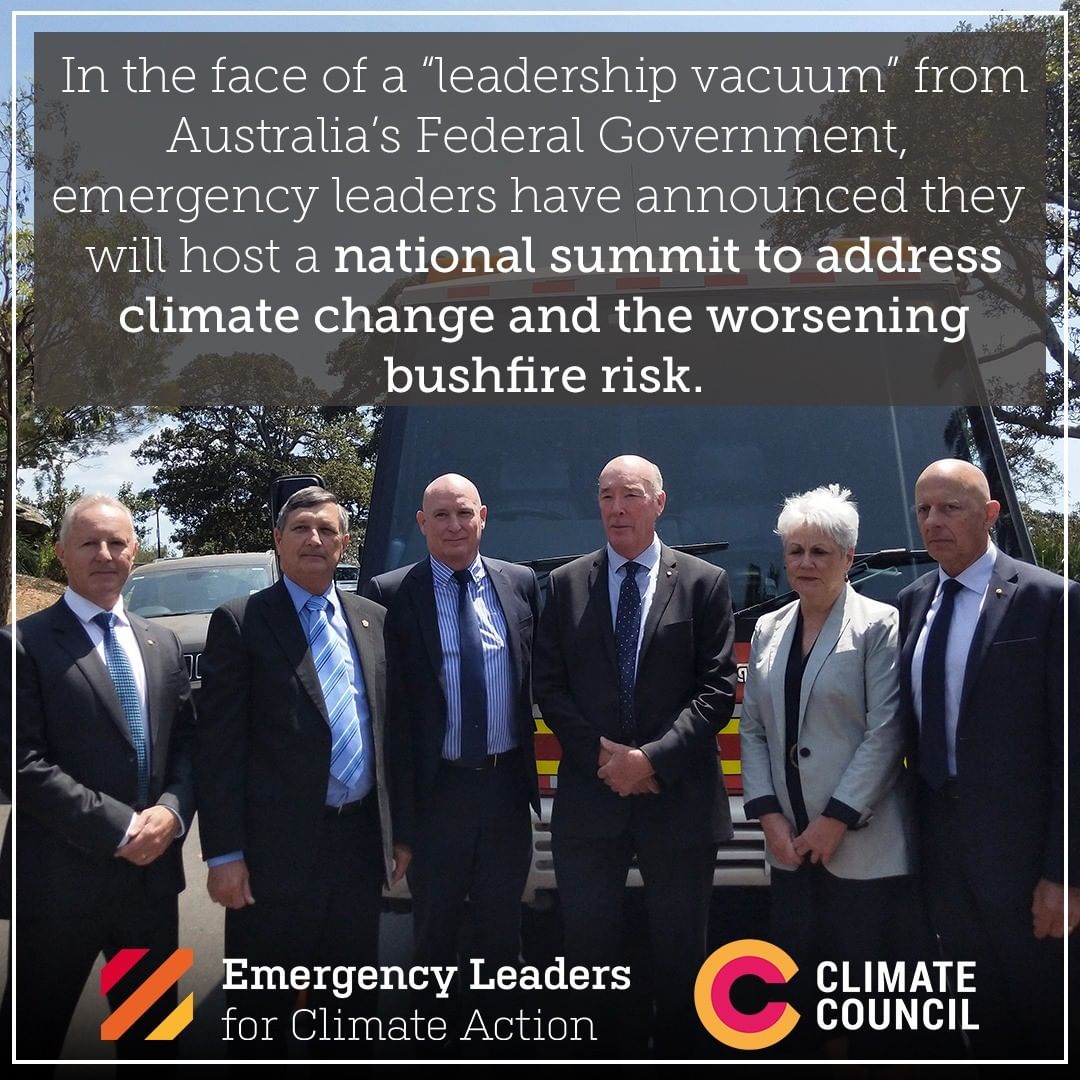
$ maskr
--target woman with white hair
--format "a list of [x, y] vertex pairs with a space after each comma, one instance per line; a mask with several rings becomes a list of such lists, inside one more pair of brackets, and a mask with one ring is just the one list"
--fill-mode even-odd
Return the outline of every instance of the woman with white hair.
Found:
[[[900, 784], [904, 737], [898, 710], [899, 617], [895, 608], [859, 595], [847, 582], [858, 534], [858, 513], [849, 491], [833, 484], [787, 498], [777, 522], [788, 580], [799, 599], [759, 619], [753, 637], [741, 716], [742, 774], [746, 815], [761, 820], [771, 867], [772, 939], [804, 969], [803, 982], [810, 991], [817, 961], [885, 959], [889, 926], [911, 870], [911, 815]], [[804, 1011], [803, 1032], [813, 1027], [812, 1014]]]

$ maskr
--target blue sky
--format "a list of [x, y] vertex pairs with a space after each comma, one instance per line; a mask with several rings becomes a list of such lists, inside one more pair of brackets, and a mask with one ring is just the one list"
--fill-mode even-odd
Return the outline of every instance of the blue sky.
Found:
[[[386, 12], [387, 3], [326, 4], [335, 14], [321, 16], [298, 11], [295, 3], [259, 3], [237, 0], [211, 9], [202, 4], [115, 2], [104, 6], [79, 0], [19, 9], [12, 50], [12, 19], [5, 20], [5, 47], [0, 52], [0, 80], [6, 99], [11, 89], [13, 52], [16, 78], [23, 82], [33, 70], [33, 34], [48, 31], [104, 32], [251, 31], [285, 33], [324, 31], [413, 31], [476, 32], [500, 30], [668, 31], [796, 31], [826, 33], [862, 31], [928, 31], [952, 29], [961, 20], [980, 25], [995, 11], [1051, 12], [1059, 8], [1058, 0], [1034, 0], [1008, 8], [970, 2], [934, 3], [929, 0], [907, 0], [891, 4], [873, 0], [833, 0], [824, 4], [796, 0], [775, 4], [776, 14], [730, 14], [748, 11], [749, 0], [707, 3], [683, 0], [658, 14], [645, 14], [661, 5], [646, 2], [590, 0], [587, 9], [593, 14], [574, 14], [584, 6], [563, 2], [535, 3], [429, 0]], [[125, 479], [142, 488], [151, 482], [150, 472], [135, 465], [129, 453], [133, 446], [113, 447], [109, 453], [74, 467], [68, 480], [87, 489], [114, 492]], [[1070, 447], [1070, 471], [1080, 475], [1080, 448]], [[1060, 466], [1064, 459], [1060, 443], [1048, 453]], [[456, 14], [464, 10], [493, 14]], [[64, 14], [47, 14], [50, 8]]]

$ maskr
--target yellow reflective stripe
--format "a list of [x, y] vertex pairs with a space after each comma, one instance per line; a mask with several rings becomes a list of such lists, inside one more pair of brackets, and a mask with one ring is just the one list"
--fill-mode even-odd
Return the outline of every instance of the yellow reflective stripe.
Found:
[[741, 775], [741, 762], [736, 760], [734, 761], [722, 759], [722, 772], [726, 775]]
[[539, 775], [556, 775], [560, 764], [558, 760], [537, 760], [536, 765], [536, 770]]
[[552, 734], [551, 730], [541, 718], [535, 716], [534, 720], [535, 726], [535, 732], [538, 734]]

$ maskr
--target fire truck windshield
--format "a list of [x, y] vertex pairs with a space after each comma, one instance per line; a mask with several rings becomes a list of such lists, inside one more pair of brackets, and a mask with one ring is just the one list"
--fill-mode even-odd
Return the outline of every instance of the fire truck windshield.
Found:
[[[967, 456], [986, 470], [995, 488], [1008, 482], [995, 465], [994, 443], [978, 409], [895, 407], [759, 407], [699, 408], [684, 406], [639, 408], [543, 407], [400, 408], [387, 411], [363, 562], [362, 578], [420, 559], [427, 551], [414, 519], [421, 493], [433, 476], [454, 470], [474, 480], [489, 511], [482, 554], [522, 562], [582, 554], [599, 548], [605, 542], [597, 508], [596, 479], [604, 462], [621, 453], [637, 453], [657, 462], [663, 472], [668, 504], [657, 528], [662, 540], [672, 545], [727, 544], [703, 555], [729, 571], [735, 609], [750, 607], [786, 591], [779, 539], [773, 532], [784, 496], [825, 483], [839, 483], [853, 490], [861, 514], [858, 552], [922, 547], [911, 505], [914, 479], [929, 461], [946, 456]], [[888, 601], [927, 565], [886, 566], [866, 581], [866, 594]], [[994, 539], [1004, 549], [1015, 553], [1024, 542], [1007, 512]]]

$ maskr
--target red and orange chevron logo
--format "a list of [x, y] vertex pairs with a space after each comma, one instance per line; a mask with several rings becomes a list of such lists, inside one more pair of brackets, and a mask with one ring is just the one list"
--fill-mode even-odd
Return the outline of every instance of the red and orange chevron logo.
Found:
[[[168, 959], [149, 975], [137, 989], [113, 1012], [101, 1023], [100, 1036], [103, 1041], [116, 1041], [193, 966], [193, 949], [177, 949]], [[100, 993], [104, 996], [148, 954], [148, 949], [127, 948], [119, 951], [101, 970]], [[165, 1041], [173, 1039], [193, 1021], [193, 993], [189, 993], [168, 1016], [146, 1037], [146, 1041]]]

